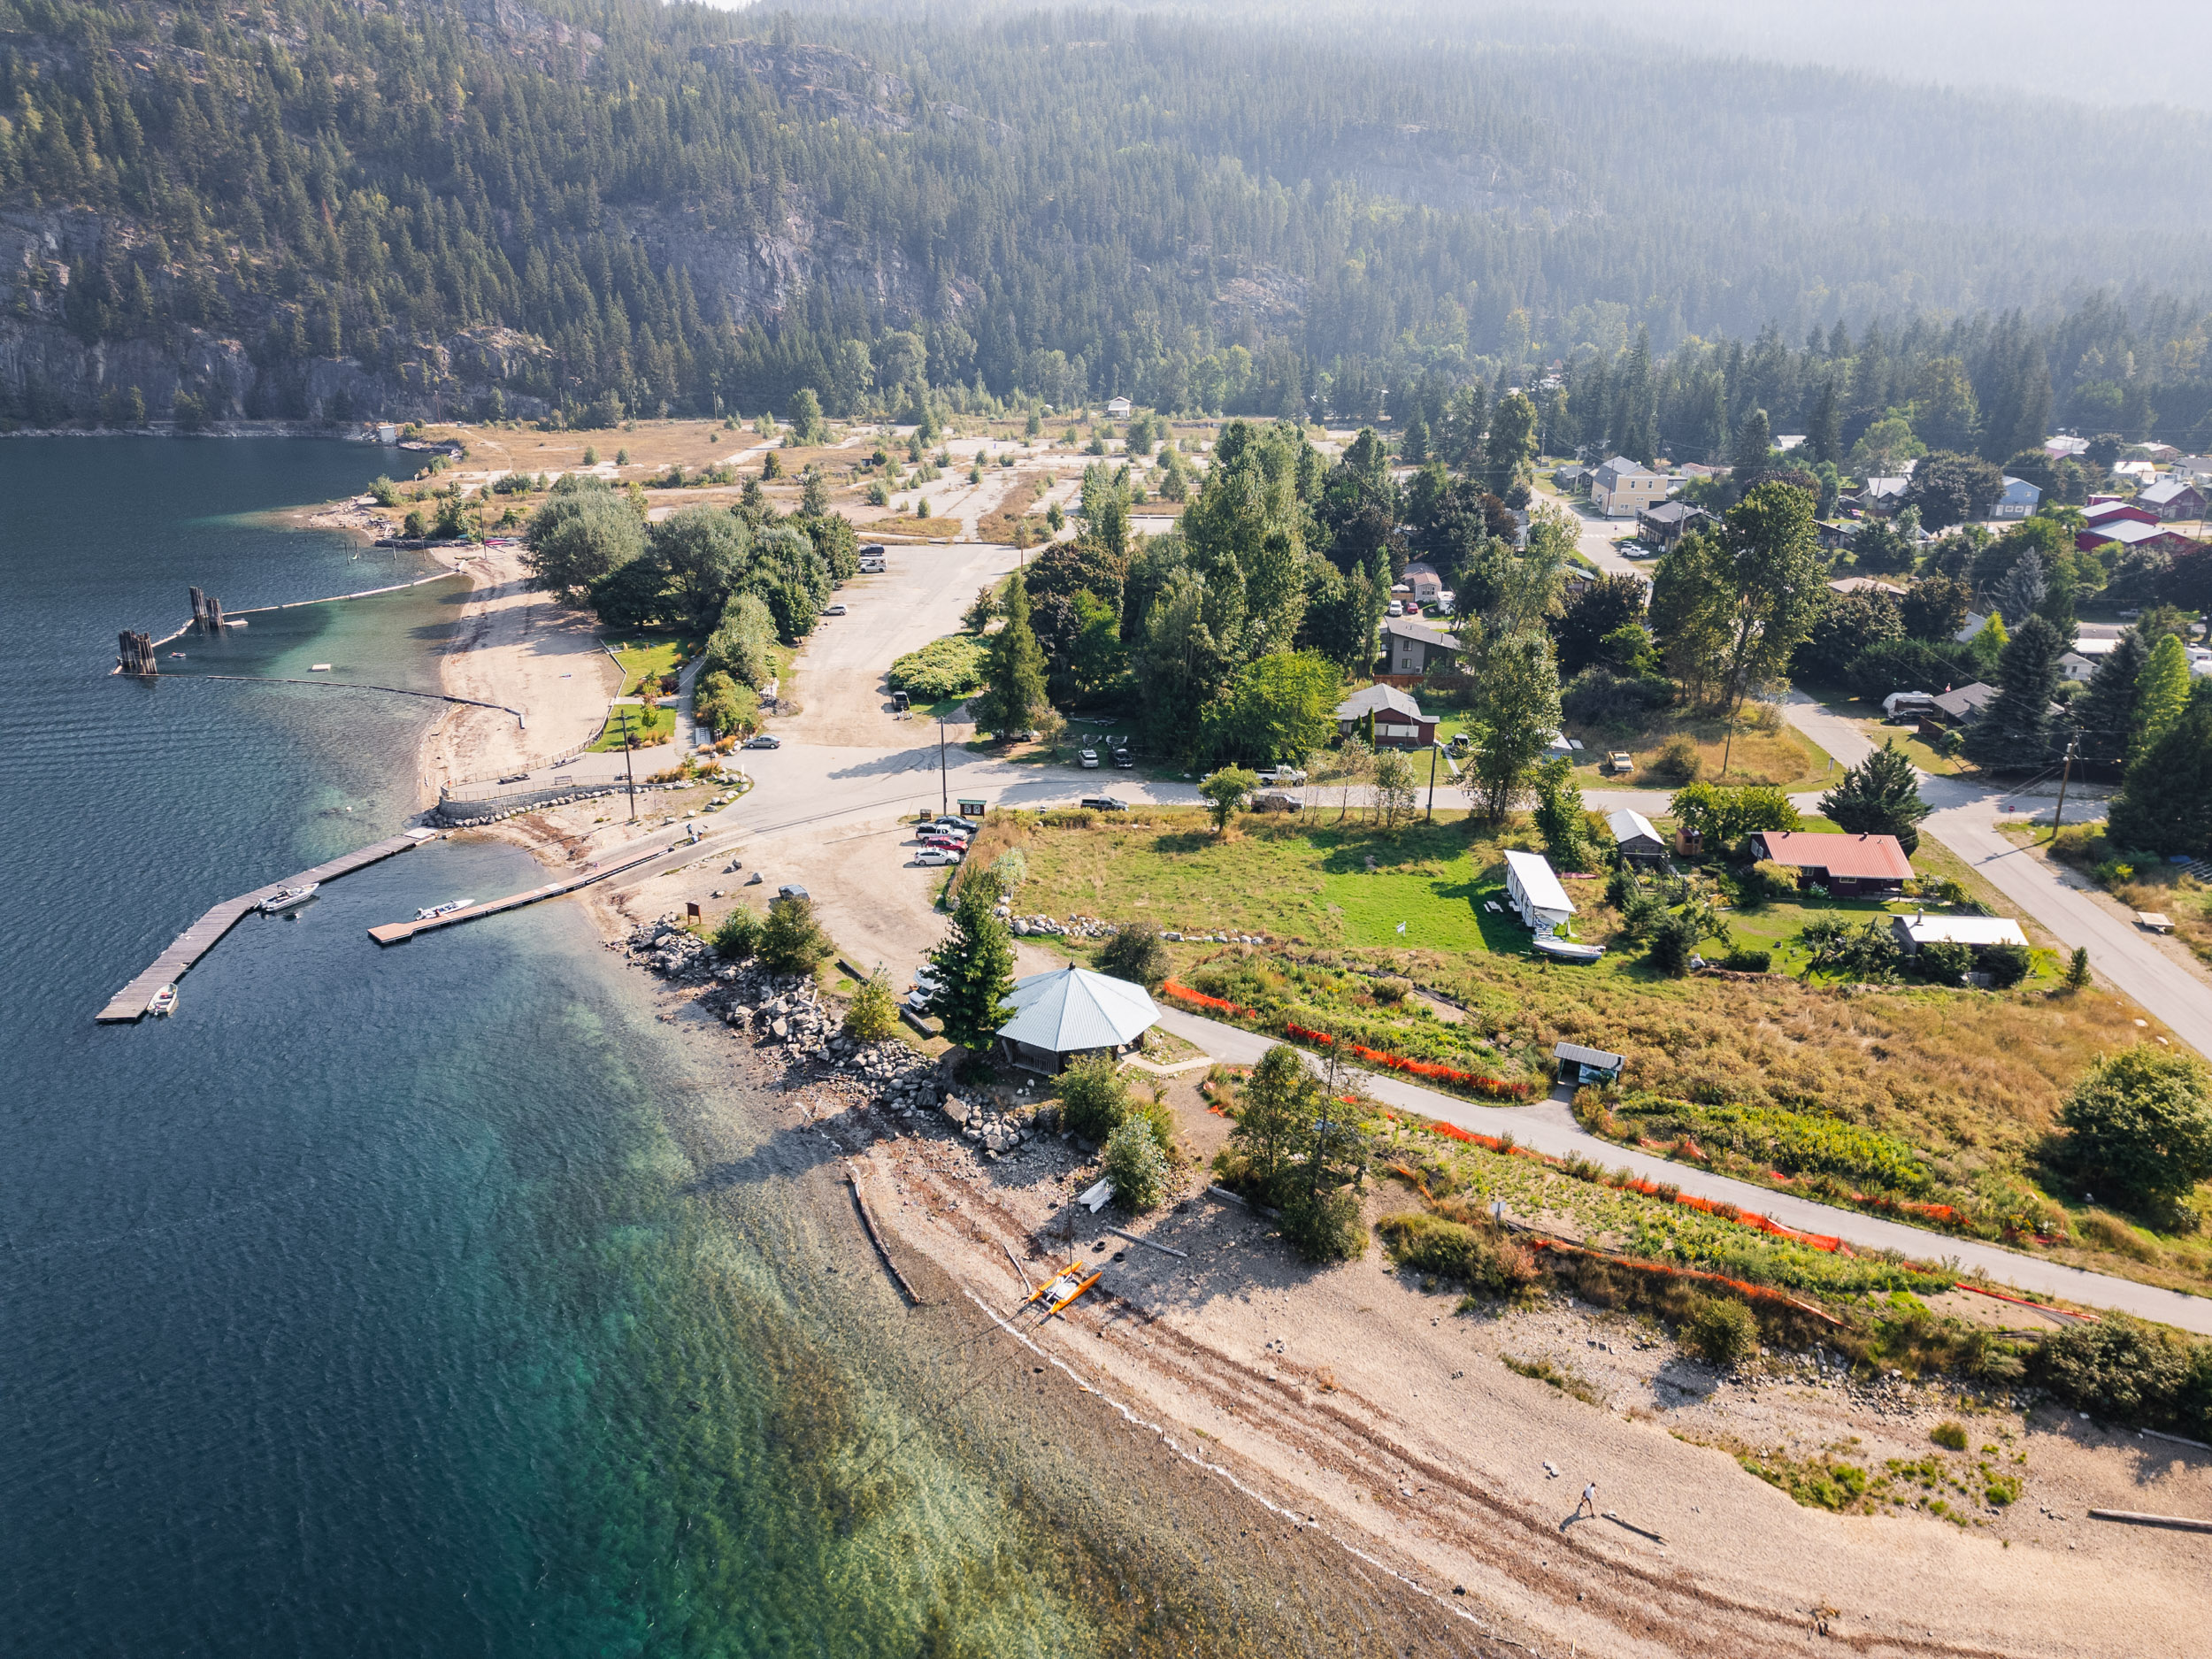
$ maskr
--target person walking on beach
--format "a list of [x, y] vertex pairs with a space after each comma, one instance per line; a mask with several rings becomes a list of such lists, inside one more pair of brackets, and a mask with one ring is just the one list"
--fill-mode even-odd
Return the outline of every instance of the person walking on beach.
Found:
[[1590, 1518], [1597, 1518], [1598, 1513], [1595, 1507], [1596, 1486], [1594, 1480], [1586, 1484], [1577, 1509], [1572, 1518], [1581, 1518], [1586, 1509]]

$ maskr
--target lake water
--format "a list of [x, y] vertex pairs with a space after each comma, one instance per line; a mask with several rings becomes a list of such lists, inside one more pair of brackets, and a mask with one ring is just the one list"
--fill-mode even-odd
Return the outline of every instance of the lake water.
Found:
[[1383, 1591], [1332, 1589], [1304, 1538], [1235, 1543], [1259, 1513], [1052, 1379], [960, 1302], [908, 1314], [823, 1194], [826, 1150], [733, 1087], [714, 1035], [668, 1026], [572, 903], [545, 905], [380, 953], [365, 929], [432, 902], [514, 891], [540, 879], [526, 856], [503, 846], [438, 841], [334, 884], [293, 923], [251, 917], [184, 979], [174, 1018], [103, 1029], [93, 1013], [208, 904], [396, 830], [411, 811], [414, 747], [434, 705], [362, 691], [209, 680], [207, 672], [288, 675], [325, 660], [353, 681], [427, 687], [456, 605], [452, 582], [264, 619], [218, 644], [186, 635], [152, 687], [107, 675], [120, 626], [165, 633], [187, 616], [188, 583], [237, 610], [410, 580], [423, 562], [279, 526], [265, 511], [357, 489], [391, 458], [353, 443], [121, 440], [0, 442], [0, 577], [6, 596], [4, 887], [0, 1044], [0, 1627], [10, 1652], [134, 1655], [1396, 1652], [1423, 1624]]

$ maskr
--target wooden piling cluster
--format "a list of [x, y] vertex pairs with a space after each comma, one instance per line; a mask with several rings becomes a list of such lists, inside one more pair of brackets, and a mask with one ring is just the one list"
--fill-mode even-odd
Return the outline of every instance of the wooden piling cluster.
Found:
[[193, 629], [197, 632], [212, 634], [219, 634], [223, 626], [223, 612], [219, 600], [195, 585], [188, 589], [193, 612]]
[[125, 630], [119, 633], [119, 672], [124, 674], [149, 678], [157, 676], [158, 672], [156, 651], [150, 635], [143, 632]]

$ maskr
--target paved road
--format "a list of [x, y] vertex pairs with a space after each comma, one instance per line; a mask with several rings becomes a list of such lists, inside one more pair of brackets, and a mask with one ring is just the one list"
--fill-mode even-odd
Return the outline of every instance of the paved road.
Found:
[[[2067, 948], [2087, 947], [2094, 971], [2165, 1024], [2179, 1041], [2212, 1057], [2212, 987], [2165, 954], [2159, 944], [2100, 903], [2079, 879], [2014, 843], [1993, 827], [2001, 814], [2018, 811], [2001, 793], [1978, 782], [1922, 775], [1921, 795], [1933, 808], [1922, 831], [1950, 849]], [[1789, 719], [1841, 763], [1856, 765], [1873, 751], [1874, 744], [1856, 725], [1830, 712], [1802, 694], [1793, 694], [1785, 709]]]
[[[2058, 1295], [2083, 1305], [2120, 1310], [2201, 1334], [2212, 1334], [2212, 1301], [2069, 1267], [1976, 1240], [1960, 1240], [1769, 1190], [1605, 1141], [1578, 1126], [1565, 1104], [1553, 1101], [1511, 1108], [1482, 1106], [1422, 1087], [1390, 1074], [1368, 1075], [1370, 1091], [1383, 1102], [1481, 1133], [1511, 1133], [1517, 1142], [1557, 1156], [1578, 1153], [1612, 1168], [1627, 1167], [1651, 1179], [1674, 1183], [1688, 1194], [1732, 1202], [1801, 1231], [1841, 1237], [1856, 1248], [1900, 1251], [1917, 1258], [1952, 1261], [1965, 1273], [1982, 1269], [1997, 1283], [2009, 1284], [2030, 1294]], [[1273, 1043], [1266, 1037], [1178, 1010], [1166, 1009], [1161, 1025], [1221, 1061], [1256, 1063]]]
[[1632, 574], [1649, 585], [1649, 560], [1640, 565], [1616, 550], [1615, 540], [1633, 531], [1636, 523], [1632, 518], [1607, 519], [1587, 510], [1586, 503], [1559, 503], [1578, 519], [1577, 549], [1600, 570], [1607, 574]]

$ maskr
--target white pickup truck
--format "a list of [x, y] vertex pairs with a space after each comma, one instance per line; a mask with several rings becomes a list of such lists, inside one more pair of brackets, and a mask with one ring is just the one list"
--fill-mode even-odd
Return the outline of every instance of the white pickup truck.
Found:
[[1304, 770], [1291, 766], [1279, 766], [1259, 771], [1256, 775], [1262, 785], [1282, 787], [1306, 783], [1308, 775]]

